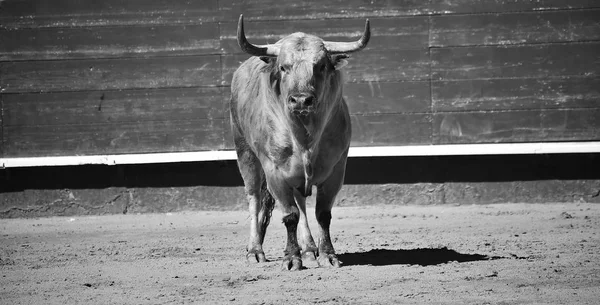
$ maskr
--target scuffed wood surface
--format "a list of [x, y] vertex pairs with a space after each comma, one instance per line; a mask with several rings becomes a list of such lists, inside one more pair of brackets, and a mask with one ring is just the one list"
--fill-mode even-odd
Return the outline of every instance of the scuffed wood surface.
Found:
[[3, 114], [0, 118], [0, 156], [31, 156], [212, 150], [233, 148], [227, 106], [232, 74], [247, 56], [241, 52], [236, 40], [236, 25], [240, 12], [245, 14], [247, 36], [254, 44], [273, 43], [292, 32], [303, 31], [334, 41], [353, 41], [361, 35], [366, 17], [372, 22], [372, 40], [365, 50], [352, 55], [344, 72], [346, 83], [343, 94], [351, 109], [355, 146], [388, 145], [599, 140], [600, 84], [600, 2], [579, 0], [477, 0], [325, 1], [309, 0], [286, 4], [273, 0], [226, 0], [192, 1], [132, 0], [82, 1], [0, 0], [0, 97]]
[[0, 62], [0, 73], [2, 77], [0, 83], [5, 93], [18, 92], [36, 92], [125, 89], [154, 88], [209, 86], [217, 86], [220, 82], [220, 56], [183, 56], [181, 57], [132, 58], [60, 61]]
[[351, 113], [357, 114], [396, 113], [424, 113], [430, 111], [430, 95], [431, 93], [428, 81], [418, 81], [416, 82], [366, 82], [351, 84], [344, 87], [344, 96]]
[[375, 114], [364, 115], [356, 114], [351, 116], [352, 128], [352, 138], [351, 145], [356, 146], [374, 146], [397, 145], [426, 144], [430, 144], [432, 132], [431, 127], [432, 118], [431, 114]]
[[485, 13], [533, 11], [535, 12], [561, 10], [570, 10], [596, 8], [600, 8], [600, 4], [596, 1], [584, 0], [487, 0], [483, 1], [479, 0], [430, 0], [432, 11], [443, 14], [454, 14], [458, 13], [469, 14]]
[[226, 119], [202, 119], [201, 120], [128, 122], [121, 122], [98, 124], [86, 124], [35, 126], [5, 126], [6, 134], [4, 152], [6, 157], [21, 157], [73, 155], [74, 151], [80, 154], [108, 154], [191, 151], [223, 149], [223, 130]]
[[517, 78], [497, 79], [485, 79], [450, 81], [435, 81], [431, 83], [432, 105], [434, 112], [464, 111], [519, 110], [524, 109], [584, 108], [591, 108], [598, 107], [600, 99], [600, 78], [555, 78], [539, 79], [535, 78], [521, 79]]
[[327, 1], [315, 0], [297, 1], [284, 3], [276, 0], [257, 0], [251, 1], [221, 0], [219, 4], [226, 18], [234, 19], [242, 13], [250, 20], [272, 20], [319, 19], [357, 18], [372, 17], [391, 17], [429, 14], [431, 11], [429, 1], [413, 0], [380, 1], [350, 0], [335, 0]]
[[434, 113], [434, 144], [471, 143], [524, 142], [549, 141], [571, 141], [575, 138], [581, 141], [592, 140], [597, 140], [600, 135], [600, 109], [552, 109], [512, 111], [465, 112], [451, 113]]
[[154, 0], [115, 0], [93, 1], [67, 0], [56, 1], [38, 0], [5, 0], [0, 3], [0, 24], [5, 28], [42, 27], [92, 27], [116, 25], [125, 26], [133, 26], [143, 24], [159, 25], [164, 24], [197, 23], [220, 20], [221, 16], [219, 12], [218, 0], [187, 1], [181, 0], [172, 1]]
[[432, 79], [439, 80], [480, 79], [509, 78], [536, 78], [543, 79], [551, 77], [600, 77], [600, 42], [589, 43], [553, 44], [500, 47], [469, 47], [432, 49]]
[[32, 126], [55, 125], [115, 123], [119, 122], [185, 120], [225, 118], [225, 97], [224, 88], [181, 88], [177, 89], [160, 89], [109, 91], [86, 91], [43, 93], [11, 94], [4, 95], [4, 125], [8, 126], [27, 125]]
[[154, 56], [168, 56], [216, 54], [220, 53], [219, 27], [217, 23], [205, 23], [201, 25], [173, 25], [124, 27], [48, 28], [40, 28], [0, 31], [0, 35], [5, 43], [0, 44], [0, 61], [31, 60], [98, 58], [108, 58]]
[[600, 40], [600, 10], [596, 9], [589, 10], [561, 11], [530, 12], [503, 14], [457, 15], [445, 15], [431, 17], [431, 46], [441, 47], [479, 45], [504, 45], [549, 43], [583, 41], [595, 41]]

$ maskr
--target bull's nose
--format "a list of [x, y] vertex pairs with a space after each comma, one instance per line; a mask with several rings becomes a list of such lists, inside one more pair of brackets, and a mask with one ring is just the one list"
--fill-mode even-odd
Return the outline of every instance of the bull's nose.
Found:
[[311, 106], [313, 106], [315, 98], [311, 95], [302, 94], [300, 95], [291, 95], [289, 98], [289, 102], [292, 104], [293, 108], [307, 108]]

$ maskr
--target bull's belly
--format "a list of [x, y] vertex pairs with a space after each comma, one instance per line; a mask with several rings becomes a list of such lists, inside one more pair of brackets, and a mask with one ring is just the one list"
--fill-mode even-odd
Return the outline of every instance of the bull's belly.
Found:
[[285, 182], [289, 186], [296, 189], [303, 189], [307, 182], [308, 178], [308, 185], [317, 185], [325, 181], [331, 175], [332, 171], [338, 160], [334, 160], [336, 161], [331, 164], [323, 164], [321, 163], [311, 164], [312, 170], [312, 177], [306, 170], [303, 163], [299, 162], [289, 167], [289, 170], [280, 170], [277, 176]]

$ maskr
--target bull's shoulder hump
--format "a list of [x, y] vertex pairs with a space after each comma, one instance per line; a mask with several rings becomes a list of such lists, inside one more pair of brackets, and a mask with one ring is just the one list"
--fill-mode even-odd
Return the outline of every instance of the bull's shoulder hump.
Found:
[[244, 61], [236, 70], [233, 75], [231, 85], [232, 83], [232, 89], [238, 88], [239, 86], [243, 85], [245, 86], [250, 83], [257, 83], [256, 81], [258, 77], [263, 71], [266, 64], [259, 58], [253, 56]]

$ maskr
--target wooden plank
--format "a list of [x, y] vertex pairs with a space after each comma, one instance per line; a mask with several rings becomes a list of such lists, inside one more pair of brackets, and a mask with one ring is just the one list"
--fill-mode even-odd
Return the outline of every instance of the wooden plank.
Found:
[[544, 132], [547, 137], [554, 141], [571, 141], [588, 140], [593, 141], [600, 140], [600, 108], [593, 109], [566, 109], [546, 110], [542, 112], [542, 122], [545, 129]]
[[215, 86], [219, 85], [221, 71], [219, 55], [208, 55], [206, 56], [193, 56], [146, 58], [76, 60], [54, 61], [14, 62], [0, 62], [0, 86], [6, 93], [21, 92], [77, 91], [82, 90], [106, 90], [140, 88], [159, 88], [180, 87]]
[[220, 0], [219, 5], [224, 14], [224, 18], [230, 20], [236, 20], [242, 12], [247, 20], [273, 20], [320, 19], [354, 18], [375, 17], [387, 17], [421, 15], [429, 13], [429, 1], [413, 0], [379, 1], [347, 0], [333, 0], [329, 1], [311, 0], [290, 2], [285, 4], [276, 0], [249, 0], [245, 1], [231, 0]]
[[119, 122], [104, 124], [72, 125], [30, 126], [6, 126], [4, 131], [5, 135], [5, 157], [21, 157], [54, 156], [137, 153], [170, 152], [210, 150], [223, 149], [223, 131], [224, 119], [201, 119], [203, 120], [180, 121]]
[[56, 1], [36, 0], [5, 0], [0, 3], [0, 23], [3, 27], [10, 28], [39, 27], [70, 27], [93, 26], [128, 25], [153, 24], [153, 25], [164, 24], [198, 23], [221, 20], [221, 16], [218, 11], [218, 0], [188, 1], [178, 0], [174, 1], [152, 0], [115, 0], [93, 1], [67, 0]]
[[[268, 21], [245, 21], [245, 30], [249, 41], [256, 44], [266, 44], [273, 43], [290, 34], [297, 32], [303, 32], [317, 36], [325, 40], [334, 41], [354, 41], [363, 34], [365, 19], [323, 19], [321, 20], [290, 20]], [[378, 18], [370, 19], [372, 37], [367, 48], [374, 50], [407, 49], [418, 49], [427, 48], [429, 43], [429, 22], [428, 17], [385, 18]], [[242, 53], [237, 41], [237, 20], [233, 22], [225, 22], [220, 24], [222, 45], [224, 53]]]
[[183, 88], [179, 89], [157, 89], [110, 91], [89, 91], [48, 93], [4, 94], [4, 126], [29, 126], [79, 124], [94, 124], [124, 122], [163, 121], [170, 120], [174, 121], [185, 120], [224, 118], [226, 101], [225, 88]]
[[500, 47], [496, 46], [487, 47], [436, 48], [431, 50], [432, 64], [432, 79], [437, 80], [508, 78], [529, 78], [568, 77], [572, 76], [581, 77], [600, 77], [600, 43], [578, 43]]
[[433, 132], [434, 144], [484, 143], [509, 142], [524, 142], [541, 141], [545, 140], [541, 135], [542, 127], [540, 110], [529, 110], [527, 111], [484, 112], [450, 113], [436, 113], [433, 115], [434, 119], [434, 125]]
[[442, 14], [469, 13], [467, 14], [484, 13], [507, 12], [534, 11], [558, 10], [575, 9], [600, 8], [600, 4], [596, 1], [584, 0], [488, 0], [484, 1], [476, 0], [454, 0], [450, 1], [438, 0], [432, 0], [430, 9], [433, 13]]
[[[352, 55], [347, 66], [343, 69], [346, 82], [391, 82], [429, 80], [430, 69], [429, 50], [425, 49], [399, 50], [385, 50], [381, 51], [377, 50], [368, 49]], [[222, 57], [223, 65], [223, 85], [229, 85], [234, 72], [249, 55], [226, 55]]]
[[352, 123], [352, 146], [385, 146], [400, 145], [423, 144], [431, 144], [431, 134], [432, 118], [431, 114], [377, 114], [375, 115], [351, 115]]
[[205, 23], [201, 25], [138, 26], [124, 27], [74, 28], [40, 28], [12, 30], [0, 30], [0, 61], [29, 60], [59, 59], [102, 58], [127, 57], [189, 55], [220, 54], [219, 28], [217, 23]]
[[596, 141], [600, 139], [600, 109], [563, 109], [487, 112], [436, 113], [434, 113], [434, 144], [483, 143], [514, 142], [570, 141]]
[[447, 15], [431, 17], [431, 46], [438, 46], [442, 47], [453, 46], [488, 45], [500, 45], [567, 42], [600, 40], [600, 10], [596, 9], [589, 10], [532, 12], [503, 14], [462, 15]]
[[381, 51], [377, 50], [367, 49], [353, 56], [349, 61], [348, 65], [343, 69], [345, 78], [349, 82], [362, 82], [367, 81], [378, 82], [390, 82], [411, 81], [428, 80], [430, 77], [430, 62], [428, 49], [402, 50], [387, 50]]
[[429, 82], [425, 81], [419, 82], [392, 82], [388, 83], [380, 82], [352, 83], [344, 85], [344, 96], [347, 103], [352, 114], [399, 113], [422, 113], [431, 111], [431, 102]]
[[553, 79], [504, 79], [482, 80], [435, 81], [431, 85], [433, 112], [465, 111], [537, 109], [547, 108], [588, 108], [597, 107], [600, 99], [600, 78], [555, 78]]

